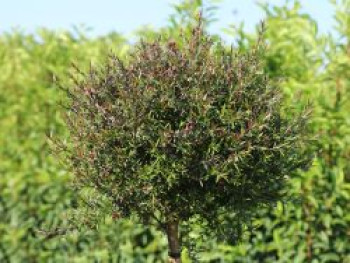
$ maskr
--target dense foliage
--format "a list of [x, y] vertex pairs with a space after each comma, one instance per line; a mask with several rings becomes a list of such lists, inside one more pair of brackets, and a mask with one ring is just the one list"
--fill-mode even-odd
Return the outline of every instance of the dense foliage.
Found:
[[[260, 43], [248, 54], [235, 54], [232, 49], [227, 52], [220, 42], [214, 43], [199, 26], [194, 28], [190, 38], [184, 38], [180, 49], [174, 40], [162, 46], [159, 41], [138, 44], [129, 55], [128, 63], [124, 64], [120, 59], [113, 57], [100, 69], [93, 67], [86, 74], [78, 70], [80, 76], [74, 78], [75, 86], [66, 90], [71, 99], [68, 105], [67, 123], [70, 133], [71, 143], [59, 146], [70, 160], [70, 165], [76, 176], [76, 184], [79, 188], [95, 190], [112, 204], [110, 213], [124, 217], [136, 214], [139, 219], [147, 225], [154, 218], [160, 229], [166, 228], [171, 237], [170, 229], [174, 224], [177, 233], [178, 226], [196, 216], [203, 219], [214, 229], [221, 229], [222, 216], [229, 213], [236, 214], [236, 220], [245, 221], [248, 213], [266, 204], [272, 204], [281, 198], [281, 192], [287, 179], [296, 169], [306, 166], [308, 159], [303, 150], [305, 115], [289, 118], [283, 115], [280, 110], [282, 102], [278, 87], [270, 84], [260, 65]], [[290, 107], [284, 111], [292, 111]], [[233, 228], [238, 227], [232, 223]]]
[[[57, 112], [56, 106], [60, 96], [52, 81], [53, 73], [62, 79], [66, 74], [65, 70], [72, 61], [81, 66], [102, 59], [111, 48], [121, 56], [128, 45], [117, 33], [93, 40], [88, 39], [82, 34], [42, 30], [34, 35], [12, 32], [0, 36], [0, 205], [0, 262], [109, 262], [163, 262], [166, 256], [166, 240], [151, 229], [147, 229], [123, 220], [114, 221], [111, 215], [98, 225], [99, 232], [88, 230], [82, 232], [68, 231], [65, 236], [46, 235], [45, 230], [56, 229], [58, 234], [66, 228], [65, 210], [78, 202], [87, 202], [78, 198], [68, 185], [69, 175], [50, 153], [46, 137], [50, 131], [63, 136], [68, 135]], [[350, 74], [349, 37], [349, 1], [344, 0], [335, 2], [336, 35], [321, 35], [317, 30], [317, 25], [307, 14], [303, 14], [299, 4], [280, 7], [267, 7], [267, 31], [265, 35], [269, 44], [266, 56], [267, 71], [274, 77], [285, 76], [281, 83], [284, 93], [291, 98], [299, 92], [299, 99], [292, 102], [296, 107], [303, 107], [308, 98], [313, 101], [312, 135], [316, 136], [318, 144], [313, 150], [317, 155], [312, 168], [293, 177], [289, 187], [296, 199], [291, 203], [279, 203], [276, 208], [261, 210], [254, 221], [254, 231], [246, 230], [242, 244], [230, 246], [219, 243], [214, 239], [202, 245], [207, 251], [198, 254], [202, 261], [226, 262], [349, 262], [350, 204], [350, 179], [349, 154], [350, 150], [349, 81]], [[178, 24], [191, 22], [202, 1], [185, 2], [176, 6], [178, 11], [172, 17], [172, 23], [162, 29], [178, 43], [180, 32]], [[243, 31], [234, 32], [240, 46], [244, 50], [254, 43], [255, 35]], [[142, 36], [150, 41], [157, 34], [153, 30], [142, 29]], [[189, 236], [196, 237], [201, 229], [195, 228]]]

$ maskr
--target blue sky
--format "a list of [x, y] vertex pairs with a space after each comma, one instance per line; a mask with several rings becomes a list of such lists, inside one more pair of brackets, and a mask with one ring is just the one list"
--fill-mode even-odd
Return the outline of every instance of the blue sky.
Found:
[[[27, 32], [33, 32], [38, 27], [45, 27], [55, 29], [70, 29], [75, 25], [79, 26], [83, 25], [91, 27], [90, 36], [102, 35], [110, 31], [116, 31], [127, 35], [142, 25], [148, 24], [158, 27], [166, 24], [168, 15], [172, 12], [171, 3], [177, 2], [174, 0], [65, 0], [11, 0], [1, 4], [0, 13], [0, 32], [9, 31], [13, 28], [18, 27]], [[233, 23], [244, 21], [248, 30], [253, 30], [256, 23], [263, 19], [263, 12], [256, 4], [256, 0], [222, 0], [218, 14], [219, 21], [212, 27], [212, 31], [219, 33], [221, 28]], [[318, 21], [320, 32], [327, 32], [332, 30], [334, 9], [328, 0], [301, 0], [304, 10]], [[275, 4], [280, 4], [286, 1], [281, 0], [272, 0], [268, 3]]]

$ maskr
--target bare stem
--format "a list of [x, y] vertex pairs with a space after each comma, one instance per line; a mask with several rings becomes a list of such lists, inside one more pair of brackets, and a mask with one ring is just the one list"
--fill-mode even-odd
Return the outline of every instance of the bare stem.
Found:
[[178, 221], [172, 221], [167, 224], [168, 249], [169, 247], [169, 263], [181, 263], [181, 251], [179, 239], [179, 235], [178, 231], [179, 223]]

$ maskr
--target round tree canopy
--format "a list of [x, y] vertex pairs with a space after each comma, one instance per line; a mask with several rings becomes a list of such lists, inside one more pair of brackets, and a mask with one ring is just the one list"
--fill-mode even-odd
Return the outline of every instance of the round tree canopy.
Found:
[[265, 76], [260, 60], [265, 48], [260, 40], [254, 49], [246, 53], [239, 53], [212, 39], [198, 25], [191, 35], [180, 42], [159, 40], [151, 43], [139, 43], [131, 50], [126, 63], [111, 55], [106, 63], [76, 77], [75, 86], [67, 90], [71, 98], [68, 106], [70, 110], [67, 116], [71, 142], [66, 152], [75, 175], [77, 184], [84, 187], [91, 187], [104, 196], [113, 204], [113, 212], [123, 217], [135, 215], [144, 222], [148, 223], [156, 221], [161, 225], [171, 221], [184, 222], [195, 216], [205, 219], [209, 222], [216, 222], [221, 214], [232, 213], [244, 214], [263, 204], [273, 203], [280, 198], [287, 176], [305, 163], [302, 148], [305, 115], [284, 114], [281, 107], [282, 99], [278, 87]]

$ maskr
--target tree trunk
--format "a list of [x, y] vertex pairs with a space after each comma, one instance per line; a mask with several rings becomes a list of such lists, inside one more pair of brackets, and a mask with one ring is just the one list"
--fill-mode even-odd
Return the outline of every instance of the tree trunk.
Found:
[[181, 263], [181, 251], [179, 239], [179, 235], [178, 231], [179, 223], [178, 221], [172, 221], [167, 224], [167, 229], [168, 245], [169, 263]]

